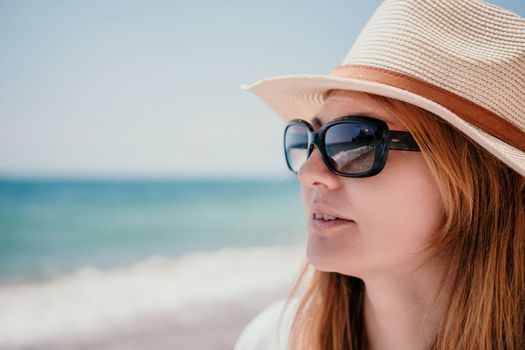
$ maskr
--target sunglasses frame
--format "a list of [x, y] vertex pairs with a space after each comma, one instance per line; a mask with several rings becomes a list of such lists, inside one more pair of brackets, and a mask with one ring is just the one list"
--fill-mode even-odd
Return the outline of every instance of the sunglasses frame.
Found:
[[[323, 160], [329, 170], [333, 173], [340, 176], [356, 178], [373, 176], [382, 171], [386, 163], [389, 149], [393, 150], [410, 151], [420, 151], [419, 147], [409, 132], [389, 130], [387, 123], [382, 120], [364, 115], [359, 115], [355, 116], [344, 116], [336, 118], [315, 131], [312, 125], [306, 121], [301, 119], [295, 119], [288, 122], [284, 130], [284, 141], [283, 145], [287, 167], [295, 174], [299, 173], [291, 167], [287, 156], [286, 147], [286, 136], [289, 127], [298, 125], [306, 127], [308, 139], [307, 157], [305, 161], [309, 158], [315, 145], [320, 153]], [[328, 129], [340, 124], [357, 124], [368, 128], [374, 132], [375, 152], [373, 166], [368, 171], [357, 173], [346, 173], [338, 171], [333, 165], [331, 159], [326, 152], [325, 137]]]

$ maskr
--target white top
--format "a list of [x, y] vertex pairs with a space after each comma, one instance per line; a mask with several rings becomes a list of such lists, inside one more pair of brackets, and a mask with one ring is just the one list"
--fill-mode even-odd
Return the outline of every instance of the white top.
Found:
[[293, 298], [284, 315], [279, 329], [278, 321], [285, 304], [285, 298], [273, 303], [268, 306], [255, 317], [248, 324], [243, 330], [237, 340], [234, 350], [285, 350], [288, 342], [289, 335], [298, 304], [298, 298]]

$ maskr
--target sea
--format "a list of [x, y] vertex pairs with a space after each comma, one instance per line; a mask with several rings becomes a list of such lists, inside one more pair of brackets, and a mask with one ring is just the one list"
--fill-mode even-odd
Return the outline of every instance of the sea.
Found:
[[279, 180], [242, 179], [208, 180], [199, 179], [159, 180], [122, 180], [0, 179], [0, 349], [61, 349], [56, 339], [80, 339], [121, 327], [131, 321], [170, 313], [182, 319], [195, 317], [194, 307], [205, 305], [209, 308], [245, 298], [289, 283], [304, 256], [306, 224], [299, 185], [295, 177]]

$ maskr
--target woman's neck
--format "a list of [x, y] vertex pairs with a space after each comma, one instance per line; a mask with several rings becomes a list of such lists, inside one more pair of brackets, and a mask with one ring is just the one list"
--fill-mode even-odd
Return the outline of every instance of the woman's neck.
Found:
[[450, 293], [450, 286], [448, 282], [444, 284], [441, 292], [434, 301], [434, 297], [438, 291], [443, 268], [440, 270], [435, 266], [423, 267], [415, 272], [392, 275], [385, 275], [371, 276], [363, 279], [365, 285], [364, 308], [364, 322], [366, 338], [366, 350], [419, 350], [428, 349], [433, 342], [440, 322], [446, 310]]

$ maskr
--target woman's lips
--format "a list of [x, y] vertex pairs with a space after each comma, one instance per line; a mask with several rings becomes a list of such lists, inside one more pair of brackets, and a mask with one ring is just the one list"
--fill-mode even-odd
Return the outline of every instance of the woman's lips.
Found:
[[347, 225], [355, 223], [350, 217], [349, 213], [343, 214], [340, 210], [336, 210], [329, 205], [327, 205], [321, 202], [315, 202], [310, 206], [309, 215], [308, 225], [309, 229], [319, 231], [324, 230], [335, 229]]
[[353, 220], [347, 220], [338, 218], [334, 220], [330, 220], [316, 219], [312, 217], [309, 221], [308, 224], [309, 227], [315, 230], [325, 230], [339, 227], [350, 224], [355, 223]]

